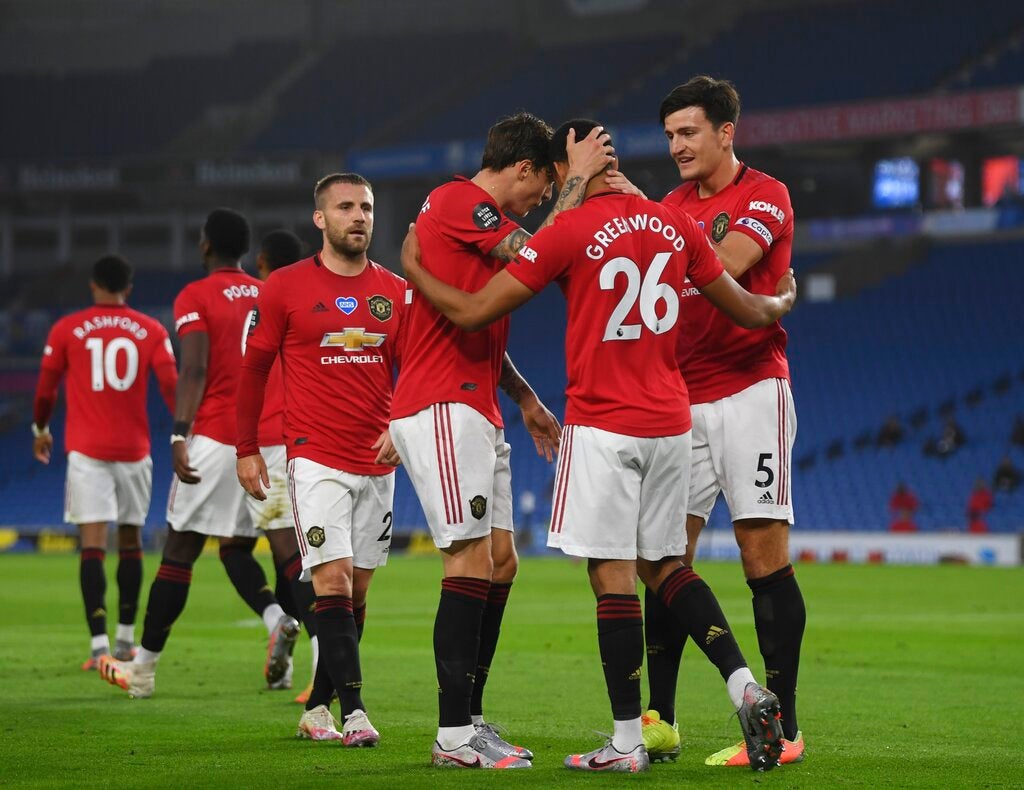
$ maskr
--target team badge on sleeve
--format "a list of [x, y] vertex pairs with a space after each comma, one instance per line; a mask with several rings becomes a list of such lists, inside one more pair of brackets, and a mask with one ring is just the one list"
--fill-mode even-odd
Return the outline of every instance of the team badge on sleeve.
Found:
[[368, 305], [371, 315], [378, 320], [383, 322], [389, 320], [392, 316], [393, 304], [391, 300], [382, 295], [375, 295], [368, 298]]
[[471, 515], [478, 520], [482, 519], [486, 513], [487, 507], [487, 499], [480, 495], [476, 495], [469, 502]]
[[730, 215], [726, 212], [721, 212], [713, 219], [711, 227], [711, 238], [716, 243], [721, 242], [724, 238], [728, 231], [730, 220]]
[[325, 541], [325, 533], [322, 527], [318, 526], [312, 526], [305, 534], [310, 545], [317, 548], [323, 545]]
[[481, 230], [487, 230], [500, 224], [501, 219], [498, 209], [493, 204], [485, 202], [481, 202], [474, 207], [472, 214], [474, 224]]

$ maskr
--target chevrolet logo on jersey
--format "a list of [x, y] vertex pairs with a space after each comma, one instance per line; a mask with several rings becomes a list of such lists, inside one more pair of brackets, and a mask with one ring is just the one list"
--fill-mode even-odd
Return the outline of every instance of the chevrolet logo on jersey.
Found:
[[342, 332], [326, 332], [321, 343], [321, 347], [341, 347], [346, 351], [357, 351], [367, 348], [373, 348], [381, 346], [386, 338], [386, 334], [367, 332], [362, 328], [347, 328]]

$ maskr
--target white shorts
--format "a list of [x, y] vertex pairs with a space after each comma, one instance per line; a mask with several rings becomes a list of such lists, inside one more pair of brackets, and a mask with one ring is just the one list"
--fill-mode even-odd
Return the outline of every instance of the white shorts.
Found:
[[690, 481], [688, 513], [707, 520], [720, 492], [724, 493], [732, 521], [754, 518], [761, 518], [793, 522], [791, 499], [791, 451], [796, 437], [797, 423], [789, 382], [771, 377], [728, 397], [692, 407], [693, 431], [693, 457]]
[[496, 427], [472, 407], [461, 403], [438, 403], [410, 416], [392, 421], [390, 425], [391, 438], [409, 475], [422, 507], [435, 544], [439, 548], [447, 548], [455, 541], [488, 536], [492, 529], [513, 530], [510, 455], [510, 445], [505, 442], [503, 430]]
[[102, 461], [72, 450], [67, 457], [67, 469], [64, 518], [67, 523], [80, 524], [115, 522], [121, 524], [143, 526], [149, 509], [152, 489], [152, 461], [150, 455], [136, 462]]
[[312, 567], [338, 559], [351, 558], [356, 568], [373, 569], [386, 564], [391, 543], [395, 475], [361, 475], [344, 472], [304, 458], [293, 458], [288, 463], [288, 479], [297, 539], [303, 566], [302, 581], [310, 581]]
[[638, 558], [655, 561], [667, 557], [684, 555], [686, 546], [685, 521], [690, 463], [690, 433], [666, 437], [640, 438], [613, 433], [593, 427], [566, 425], [563, 432], [554, 487], [553, 510], [547, 545], [573, 556], [600, 559], [634, 560]]
[[192, 531], [214, 537], [254, 537], [258, 535], [244, 501], [246, 493], [237, 480], [235, 447], [231, 445], [223, 444], [203, 435], [193, 435], [188, 440], [189, 463], [201, 478], [198, 484], [184, 484], [175, 476], [172, 481], [167, 508], [167, 521], [171, 529], [178, 531]]
[[267, 466], [270, 488], [265, 490], [266, 499], [261, 501], [247, 495], [244, 499], [253, 524], [258, 530], [268, 531], [294, 528], [294, 520], [292, 507], [289, 495], [289, 489], [286, 450], [285, 444], [267, 447], [261, 447], [260, 452]]

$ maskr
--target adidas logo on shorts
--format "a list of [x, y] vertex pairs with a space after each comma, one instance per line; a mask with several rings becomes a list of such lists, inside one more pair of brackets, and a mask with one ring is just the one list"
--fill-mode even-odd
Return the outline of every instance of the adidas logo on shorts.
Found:
[[758, 504], [774, 504], [774, 501], [770, 493], [771, 492], [766, 491], [757, 501]]

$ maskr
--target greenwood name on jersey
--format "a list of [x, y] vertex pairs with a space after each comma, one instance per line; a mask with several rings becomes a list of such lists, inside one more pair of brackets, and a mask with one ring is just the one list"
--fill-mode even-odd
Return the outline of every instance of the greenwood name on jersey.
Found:
[[536, 293], [555, 280], [567, 301], [566, 357], [568, 382], [565, 424], [589, 426], [620, 434], [645, 438], [683, 434], [691, 427], [688, 396], [675, 359], [680, 318], [688, 305], [679, 294], [688, 287], [703, 287], [720, 276], [724, 270], [694, 221], [681, 211], [635, 196], [606, 192], [590, 196], [579, 208], [561, 213], [552, 225], [543, 229], [524, 246], [506, 271]]

